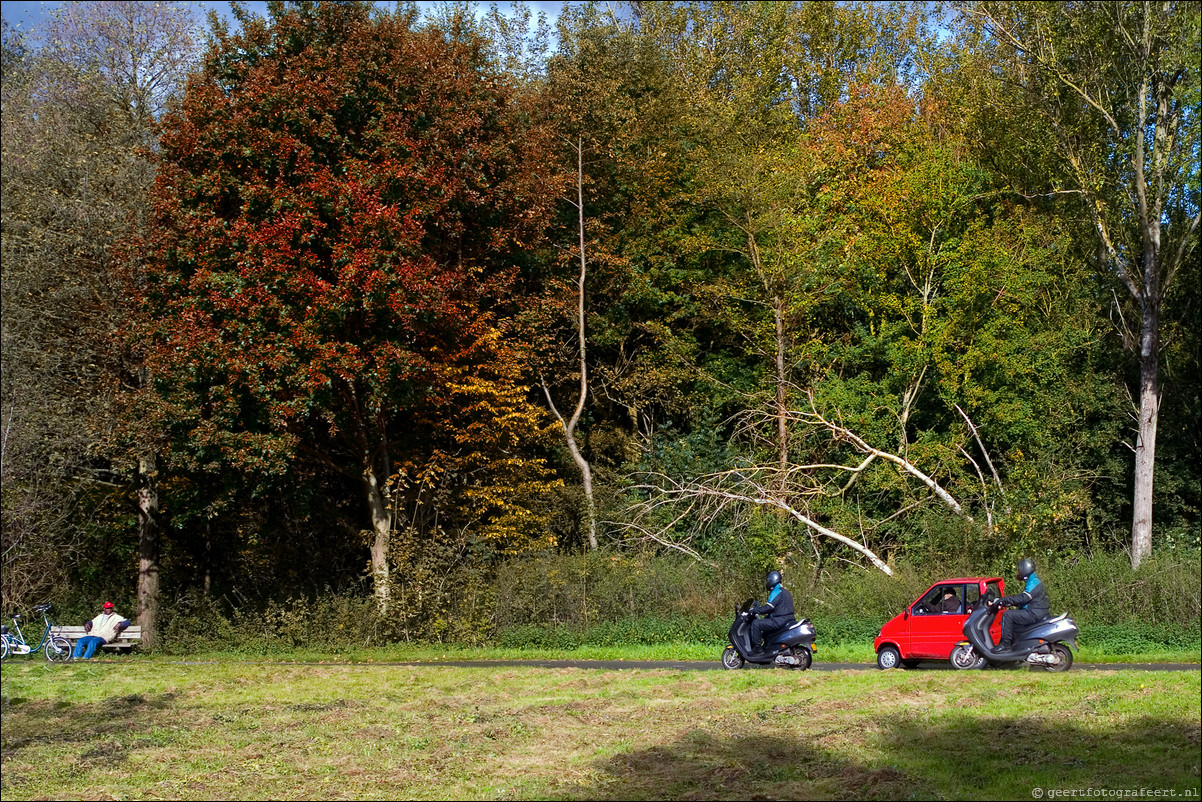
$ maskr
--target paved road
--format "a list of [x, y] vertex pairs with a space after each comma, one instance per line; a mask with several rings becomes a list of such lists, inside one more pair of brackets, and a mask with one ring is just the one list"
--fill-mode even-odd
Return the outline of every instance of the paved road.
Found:
[[[576, 668], [617, 670], [628, 669], [657, 669], [699, 671], [724, 669], [719, 662], [673, 661], [612, 661], [590, 660], [440, 660], [430, 661], [394, 663], [393, 665], [419, 666], [500, 667]], [[1196, 663], [1136, 663], [1114, 664], [1087, 664], [1075, 663], [1070, 670], [1133, 670], [1156, 671], [1201, 671], [1202, 665]], [[811, 670], [824, 671], [853, 670], [877, 670], [875, 663], [832, 663], [814, 662]], [[952, 670], [950, 664], [943, 662], [930, 662], [913, 669], [899, 669], [904, 671]], [[772, 667], [748, 664], [748, 669], [768, 669]]]
[[[313, 661], [244, 660], [239, 662], [260, 665], [298, 666], [415, 667], [476, 667], [483, 668], [514, 667], [539, 668], [570, 668], [612, 670], [627, 670], [631, 669], [697, 671], [724, 670], [719, 661], [664, 661], [548, 660], [528, 659], [524, 660], [450, 660], [343, 662], [335, 660]], [[1122, 663], [1096, 664], [1074, 663], [1070, 670], [1099, 671], [1122, 670], [1149, 671], [1202, 671], [1202, 663]], [[811, 668], [816, 671], [838, 671], [842, 670], [871, 671], [878, 670], [875, 663], [836, 663], [814, 662]], [[948, 662], [924, 662], [918, 668], [894, 670], [909, 672], [953, 670]], [[198, 660], [194, 661], [171, 661], [178, 665], [202, 665], [228, 661]], [[773, 670], [774, 666], [747, 664], [743, 670]], [[97, 660], [97, 664], [121, 665], [122, 661]]]

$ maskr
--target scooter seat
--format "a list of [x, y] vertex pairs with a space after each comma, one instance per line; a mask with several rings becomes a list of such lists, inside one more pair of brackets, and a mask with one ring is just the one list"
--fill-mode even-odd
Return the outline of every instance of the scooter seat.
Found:
[[1047, 619], [1048, 623], [1061, 621], [1068, 618], [1068, 614], [1067, 612], [1053, 618]]

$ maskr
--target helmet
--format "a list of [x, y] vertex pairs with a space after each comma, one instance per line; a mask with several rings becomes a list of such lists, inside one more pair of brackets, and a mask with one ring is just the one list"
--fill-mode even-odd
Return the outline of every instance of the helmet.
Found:
[[107, 610], [112, 609], [114, 609], [114, 604], [110, 601], [106, 601], [103, 605], [103, 609]]
[[1029, 558], [1022, 558], [1017, 565], [1017, 578], [1021, 580], [1025, 580], [1035, 573], [1035, 563]]
[[780, 572], [776, 570], [771, 570], [767, 575], [765, 581], [766, 589], [770, 591], [777, 585], [781, 583], [782, 579]]

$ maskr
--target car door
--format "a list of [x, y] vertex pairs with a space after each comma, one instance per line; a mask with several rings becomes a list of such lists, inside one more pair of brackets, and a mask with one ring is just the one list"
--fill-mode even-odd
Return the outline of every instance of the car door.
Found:
[[[985, 583], [985, 594], [995, 599], [1005, 596], [1004, 581], [1000, 579]], [[1000, 611], [995, 616], [989, 630], [994, 644], [999, 643], [1001, 636], [1001, 624], [1002, 618]]]
[[[930, 589], [911, 606], [911, 656], [916, 659], [948, 659], [952, 649], [962, 637], [962, 628], [967, 616], [964, 611], [965, 587], [962, 583], [939, 583]], [[953, 611], [944, 612], [939, 608], [946, 589], [954, 593], [957, 603]]]

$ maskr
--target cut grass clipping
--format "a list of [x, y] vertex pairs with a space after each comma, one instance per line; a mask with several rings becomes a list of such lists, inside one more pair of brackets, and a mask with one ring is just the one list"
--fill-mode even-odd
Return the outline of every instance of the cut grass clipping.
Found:
[[1020, 799], [1076, 788], [1105, 793], [1198, 798], [1200, 695], [1198, 672], [1080, 671], [1058, 674], [1027, 671], [799, 672], [766, 669], [723, 672], [376, 665], [292, 666], [236, 662], [196, 665], [128, 661], [93, 664], [6, 663], [3, 668], [2, 787], [4, 799], [356, 799]]

